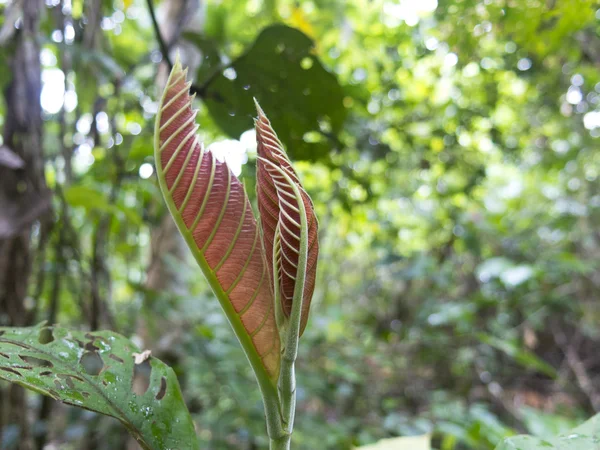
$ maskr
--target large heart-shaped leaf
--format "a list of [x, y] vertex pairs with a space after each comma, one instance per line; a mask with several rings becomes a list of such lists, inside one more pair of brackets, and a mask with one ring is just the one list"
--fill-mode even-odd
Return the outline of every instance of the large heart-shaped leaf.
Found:
[[594, 417], [570, 432], [554, 438], [543, 439], [525, 435], [508, 438], [495, 449], [498, 450], [596, 450], [600, 449], [600, 413]]
[[225, 163], [218, 160], [199, 143], [196, 133], [195, 117], [185, 73], [178, 61], [174, 66], [161, 101], [155, 127], [155, 158], [160, 187], [168, 207], [180, 231], [221, 304], [257, 376], [261, 389], [274, 392], [280, 364], [280, 340], [275, 321], [273, 296], [270, 278], [266, 265], [260, 233], [244, 188]]
[[144, 358], [134, 344], [123, 336], [108, 331], [88, 332], [69, 330], [59, 327], [38, 326], [26, 328], [0, 328], [0, 378], [16, 383], [66, 403], [114, 417], [125, 425], [143, 448], [155, 450], [170, 449], [197, 449], [198, 445], [193, 423], [182, 397], [179, 385], [173, 370], [156, 358], [150, 357], [142, 363], [135, 364]]
[[[341, 130], [347, 111], [343, 105], [344, 93], [334, 74], [327, 70], [316, 55], [313, 41], [299, 30], [283, 25], [274, 25], [264, 29], [245, 53], [234, 61], [232, 65], [208, 84], [204, 97], [206, 106], [215, 122], [229, 135], [236, 138], [251, 127], [254, 114], [253, 96], [257, 98], [263, 107], [273, 117], [273, 124], [283, 142], [287, 145], [292, 157], [297, 160], [317, 160], [327, 158], [332, 146], [322, 132], [336, 134]], [[203, 80], [199, 78], [198, 83], [203, 85]]]

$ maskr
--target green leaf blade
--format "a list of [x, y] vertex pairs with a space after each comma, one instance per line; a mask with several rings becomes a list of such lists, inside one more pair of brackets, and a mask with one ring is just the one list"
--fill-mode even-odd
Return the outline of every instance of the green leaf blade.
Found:
[[[263, 107], [273, 119], [273, 125], [294, 159], [314, 161], [327, 159], [331, 149], [329, 138], [322, 133], [320, 126], [326, 123], [332, 135], [336, 135], [342, 130], [348, 111], [343, 104], [344, 92], [335, 75], [326, 68], [317, 56], [314, 42], [300, 30], [284, 25], [277, 24], [264, 28], [247, 51], [230, 65], [237, 75], [233, 80], [220, 73], [214, 78], [200, 77], [197, 82], [201, 85], [209, 80], [205, 97], [205, 104], [216, 124], [231, 137], [237, 138], [252, 126], [250, 118], [254, 116], [253, 96], [258, 99]], [[304, 138], [307, 134], [318, 137], [313, 141]]]
[[155, 450], [167, 448], [197, 449], [198, 445], [193, 422], [183, 400], [177, 379], [172, 369], [158, 359], [149, 357], [149, 382], [145, 390], [136, 392], [132, 387], [140, 375], [136, 368], [134, 353], [140, 352], [133, 343], [124, 337], [112, 332], [104, 331], [90, 333], [57, 327], [38, 327], [25, 328], [0, 328], [0, 378], [26, 387], [62, 402], [116, 418], [125, 425], [144, 448]]
[[583, 424], [577, 427], [570, 432], [554, 438], [543, 439], [525, 435], [517, 436], [505, 439], [495, 450], [595, 450], [600, 448], [600, 413]]

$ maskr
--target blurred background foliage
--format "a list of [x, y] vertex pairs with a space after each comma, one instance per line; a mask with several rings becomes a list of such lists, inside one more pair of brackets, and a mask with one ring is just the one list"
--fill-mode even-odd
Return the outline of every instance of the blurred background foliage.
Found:
[[[142, 0], [0, 0], [0, 84], [5, 92], [18, 75], [19, 44], [27, 36], [34, 36], [40, 55], [43, 181], [52, 192], [50, 207], [19, 225], [26, 228], [32, 256], [18, 313], [0, 302], [0, 323], [24, 325], [46, 320], [81, 329], [111, 328], [133, 339], [175, 368], [202, 443], [206, 449], [258, 449], [266, 446], [262, 404], [250, 369], [210, 289], [185, 250], [165, 210], [153, 172], [153, 121], [168, 66], [160, 48], [189, 65], [202, 139], [240, 175], [253, 196], [255, 155], [252, 96], [259, 100], [287, 148], [315, 205], [320, 222], [321, 257], [310, 322], [302, 340], [298, 368], [298, 404], [295, 449], [347, 449], [389, 437], [431, 433], [434, 448], [441, 450], [492, 450], [504, 437], [524, 432], [543, 437], [567, 430], [600, 409], [600, 177], [600, 4], [594, 0], [338, 0], [172, 0], [153, 3]], [[134, 449], [124, 429], [112, 420], [45, 400], [34, 394], [19, 397], [2, 383], [2, 449]], [[3, 171], [23, 171], [20, 151], [7, 141], [12, 105], [8, 94], [0, 105], [0, 124], [4, 128], [0, 159]], [[0, 252], [0, 269], [12, 264], [15, 255]], [[39, 14], [36, 20], [27, 17], [33, 4]], [[161, 47], [151, 13], [160, 27]]]

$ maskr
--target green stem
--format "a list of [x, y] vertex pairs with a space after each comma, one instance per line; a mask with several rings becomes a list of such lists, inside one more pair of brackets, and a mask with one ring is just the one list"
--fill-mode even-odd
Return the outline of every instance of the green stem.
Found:
[[271, 441], [280, 439], [286, 435], [282, 418], [279, 398], [275, 389], [266, 392], [261, 390], [265, 412], [267, 428], [267, 433]]
[[291, 435], [288, 434], [278, 439], [271, 439], [270, 441], [270, 445], [269, 449], [272, 450], [290, 450]]
[[295, 412], [296, 394], [295, 365], [295, 359], [288, 359], [284, 354], [281, 363], [279, 386], [278, 387], [280, 395], [282, 411], [282, 416], [285, 430], [291, 434], [293, 429]]

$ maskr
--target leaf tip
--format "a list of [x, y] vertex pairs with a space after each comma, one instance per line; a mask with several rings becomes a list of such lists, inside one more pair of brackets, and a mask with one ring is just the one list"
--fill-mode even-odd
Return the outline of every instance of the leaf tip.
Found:
[[257, 99], [255, 98], [257, 97], [253, 97], [253, 99], [259, 118], [261, 117], [265, 117], [266, 119], [266, 116]]
[[173, 65], [173, 69], [171, 70], [179, 69], [177, 70], [182, 70], [182, 68], [180, 54], [179, 50], [176, 51], [175, 61]]

